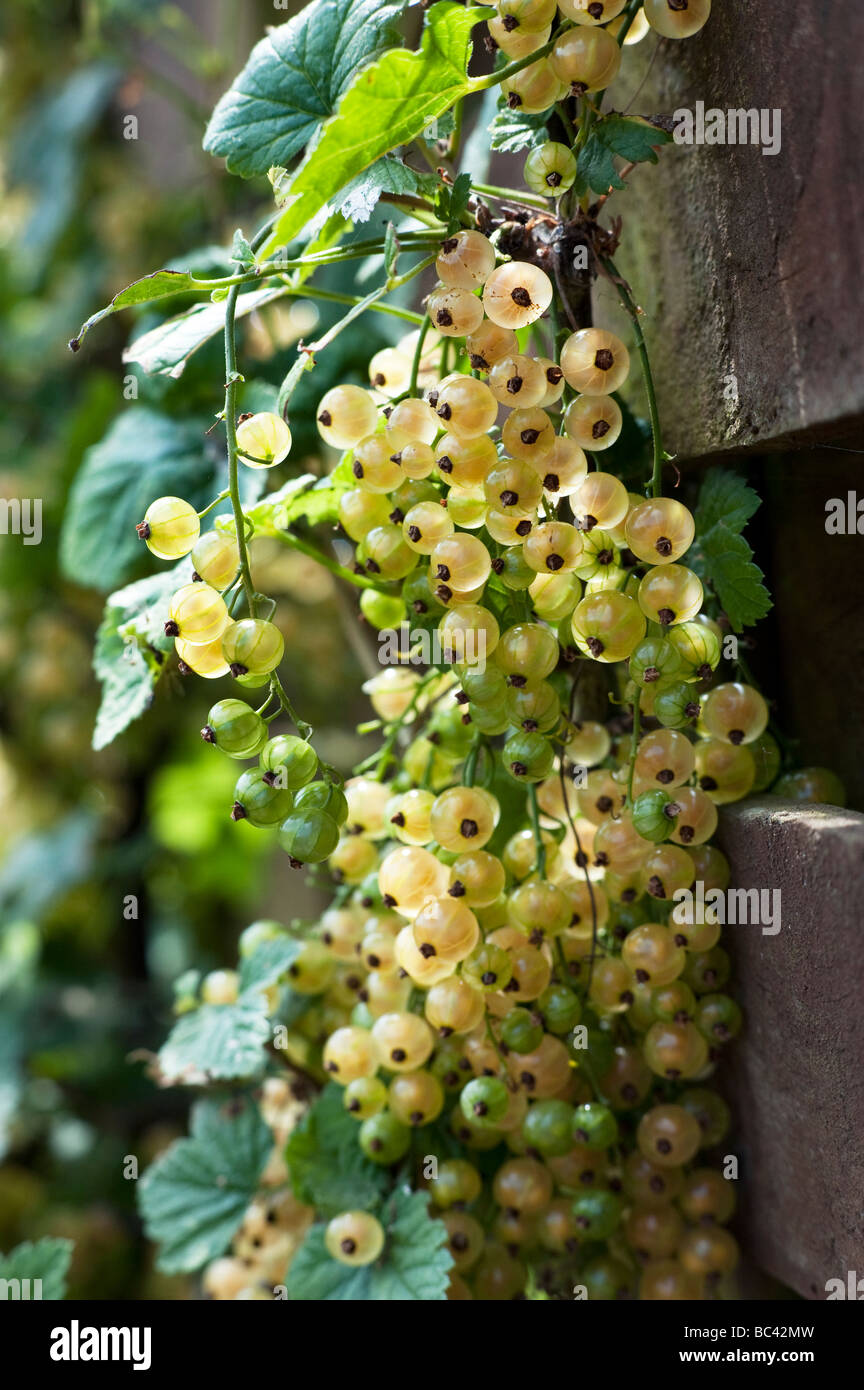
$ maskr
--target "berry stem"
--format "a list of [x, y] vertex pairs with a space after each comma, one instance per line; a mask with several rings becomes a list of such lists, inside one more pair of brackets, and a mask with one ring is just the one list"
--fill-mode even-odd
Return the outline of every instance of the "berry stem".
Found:
[[418, 338], [414, 354], [408, 391], [408, 397], [416, 396], [418, 379], [424, 344], [426, 337], [431, 326], [431, 320], [426, 316], [419, 330]]
[[550, 207], [549, 200], [533, 194], [498, 186], [478, 183], [472, 183], [472, 191], [494, 200], [540, 209], [548, 212]]
[[235, 331], [235, 313], [239, 287], [235, 285], [230, 288], [225, 303], [224, 345], [225, 349], [225, 395], [224, 416], [227, 440], [229, 475], [229, 494], [231, 499], [239, 557], [239, 569], [248, 610], [251, 617], [255, 617], [255, 601], [248, 554], [245, 522], [239, 493], [238, 462], [238, 450], [236, 430], [238, 370]]
[[536, 788], [533, 784], [529, 787], [528, 793], [534, 837], [537, 850], [537, 871], [541, 879], [546, 879], [546, 848], [542, 836], [539, 818], [539, 809]]
[[530, 54], [510, 63], [488, 75], [470, 80], [468, 91], [472, 94], [480, 92], [501, 84], [529, 66], [548, 56], [551, 52], [559, 36], [572, 26], [568, 24], [564, 24], [557, 30], [556, 34], [543, 45]]
[[365, 575], [357, 574], [343, 566], [334, 558], [322, 551], [313, 543], [289, 531], [278, 531], [278, 539], [291, 548], [311, 558], [335, 575], [358, 588], [366, 589], [371, 588], [383, 593], [391, 592], [386, 586]]
[[224, 489], [202, 510], [198, 512], [199, 519], [207, 515], [221, 502], [230, 496], [230, 489]]
[[636, 755], [641, 731], [641, 688], [637, 688], [636, 695], [632, 706], [633, 718], [632, 742], [629, 763], [627, 793], [627, 805], [632, 811], [633, 799], [633, 787]]
[[629, 31], [635, 19], [637, 13], [642, 3], [642, 0], [629, 0], [628, 6], [624, 13], [623, 21], [619, 30], [615, 36], [620, 48], [622, 47]]
[[662, 493], [661, 471], [665, 456], [662, 441], [661, 430], [655, 386], [646, 344], [642, 330], [638, 308], [634, 302], [626, 282], [619, 274], [611, 258], [601, 258], [601, 263], [609, 274], [621, 301], [632, 321], [647, 395], [653, 442], [653, 465], [650, 486], [650, 496], [659, 497]]

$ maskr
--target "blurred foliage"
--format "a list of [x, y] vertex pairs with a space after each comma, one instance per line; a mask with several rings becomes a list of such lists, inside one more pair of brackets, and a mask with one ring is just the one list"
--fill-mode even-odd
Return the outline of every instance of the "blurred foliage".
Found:
[[[228, 819], [235, 771], [197, 739], [209, 704], [229, 693], [230, 682], [184, 682], [171, 655], [150, 709], [107, 749], [95, 754], [90, 745], [100, 696], [90, 663], [105, 594], [115, 581], [157, 571], [157, 563], [137, 556], [128, 537], [133, 514], [172, 477], [170, 467], [159, 482], [159, 439], [194, 441], [173, 487], [219, 477], [218, 443], [203, 434], [219, 407], [224, 372], [219, 341], [207, 343], [189, 360], [181, 382], [123, 367], [123, 345], [170, 316], [150, 311], [115, 315], [73, 357], [66, 344], [88, 313], [142, 273], [171, 264], [224, 274], [234, 226], [255, 224], [262, 188], [244, 186], [199, 149], [205, 116], [274, 12], [262, 2], [206, 6], [209, 34], [203, 37], [180, 7], [151, 0], [18, 0], [4, 11], [0, 72], [0, 364], [7, 406], [0, 421], [0, 499], [41, 499], [42, 543], [0, 533], [0, 1156], [0, 1250], [48, 1236], [73, 1239], [70, 1297], [185, 1297], [186, 1283], [154, 1273], [134, 1212], [134, 1183], [123, 1175], [128, 1155], [143, 1169], [186, 1126], [177, 1095], [155, 1090], [140, 1064], [169, 1030], [172, 978], [192, 963], [205, 968], [234, 960], [237, 931], [258, 912], [289, 917], [293, 906], [270, 853], [273, 837]], [[313, 710], [323, 745], [344, 768], [356, 757], [344, 691], [359, 685], [341, 599], [325, 571], [265, 540], [255, 551], [263, 585], [279, 597], [278, 616], [292, 664], [292, 697], [300, 710]], [[301, 336], [317, 325], [311, 306], [276, 305], [243, 321], [244, 410], [268, 405]], [[110, 507], [81, 506], [82, 473], [131, 426], [134, 411], [147, 413], [157, 439], [135, 431], [136, 470]], [[352, 344], [342, 338], [327, 371], [357, 380], [386, 323]], [[314, 427], [301, 403], [295, 430], [295, 466], [320, 471]], [[61, 524], [73, 489], [79, 500], [64, 531], [65, 569], [59, 566]], [[139, 116], [139, 139], [124, 140], [124, 119]], [[330, 384], [320, 371], [306, 406]], [[181, 246], [201, 248], [177, 261]]]

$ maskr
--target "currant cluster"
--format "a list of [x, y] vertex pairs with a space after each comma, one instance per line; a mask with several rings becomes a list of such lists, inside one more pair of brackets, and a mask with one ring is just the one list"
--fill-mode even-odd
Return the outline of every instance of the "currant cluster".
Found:
[[[279, 826], [280, 841], [294, 866], [324, 860], [336, 846], [347, 808], [336, 779], [330, 780], [330, 769], [321, 769], [316, 752], [306, 738], [285, 734], [269, 737], [269, 723], [290, 709], [276, 672], [284, 656], [284, 639], [276, 623], [251, 615], [235, 619], [231, 612], [243, 596], [240, 552], [234, 520], [220, 517], [216, 527], [201, 535], [201, 519], [215, 504], [201, 513], [181, 497], [163, 496], [151, 504], [137, 530], [151, 552], [161, 559], [177, 560], [189, 555], [194, 568], [191, 582], [182, 585], [171, 598], [165, 634], [173, 637], [181, 671], [212, 680], [230, 675], [241, 688], [267, 688], [267, 696], [259, 709], [238, 698], [223, 698], [211, 707], [200, 737], [238, 762], [258, 758], [258, 767], [242, 772], [237, 781], [231, 815], [261, 829]], [[272, 467], [284, 461], [291, 448], [291, 432], [281, 417], [267, 412], [241, 418], [236, 429], [239, 461], [253, 468]], [[272, 713], [266, 712], [274, 699], [278, 702]]]
[[[525, 59], [537, 52], [538, 58], [512, 75], [501, 85], [509, 106], [529, 114], [542, 114], [569, 95], [583, 96], [604, 90], [616, 78], [621, 62], [620, 30], [626, 22], [624, 44], [636, 43], [652, 30], [664, 38], [681, 39], [695, 35], [708, 21], [712, 0], [646, 0], [634, 17], [623, 15], [629, 0], [494, 0], [494, 17], [488, 21], [489, 36], [496, 47], [512, 60]], [[571, 185], [575, 176], [575, 161], [567, 146], [556, 146], [567, 158], [547, 171], [541, 158], [532, 166], [537, 178], [537, 192], [562, 191], [560, 178], [551, 183], [548, 173], [565, 175], [572, 160]], [[577, 27], [560, 29], [553, 41], [553, 27], [559, 19]]]
[[[702, 613], [703, 585], [683, 561], [695, 535], [694, 516], [676, 499], [631, 495], [617, 477], [588, 464], [618, 438], [622, 415], [613, 395], [628, 377], [628, 350], [614, 334], [593, 327], [564, 335], [556, 359], [528, 351], [532, 327], [552, 302], [552, 284], [533, 264], [497, 260], [494, 245], [477, 231], [463, 230], [445, 240], [436, 264], [441, 282], [426, 301], [433, 347], [423, 330], [370, 363], [370, 390], [347, 384], [327, 391], [316, 414], [322, 439], [344, 452], [355, 482], [338, 503], [343, 528], [356, 544], [356, 566], [383, 586], [362, 596], [367, 621], [434, 629], [441, 658], [422, 674], [410, 664], [386, 669], [366, 686], [388, 738], [380, 758], [344, 785], [340, 836], [328, 860], [340, 889], [287, 973], [293, 991], [314, 999], [295, 1027], [291, 1060], [340, 1084], [365, 1157], [383, 1165], [436, 1160], [428, 1187], [454, 1258], [451, 1298], [518, 1298], [537, 1262], [584, 1284], [589, 1297], [702, 1298], [737, 1264], [736, 1243], [724, 1228], [735, 1206], [731, 1185], [699, 1158], [728, 1131], [727, 1106], [707, 1085], [723, 1046], [741, 1029], [716, 913], [682, 912], [675, 895], [701, 881], [706, 892], [729, 884], [729, 863], [712, 844], [720, 806], [773, 783], [781, 761], [763, 697], [751, 685], [714, 679], [722, 656], [722, 626]], [[386, 1237], [373, 1214], [348, 1210], [328, 1225], [325, 1245], [335, 1259], [358, 1265], [377, 1260]], [[636, 717], [582, 718], [578, 683], [589, 665], [607, 670], [610, 697]], [[524, 799], [514, 827], [504, 835], [508, 786]], [[395, 777], [389, 751], [406, 739]]]

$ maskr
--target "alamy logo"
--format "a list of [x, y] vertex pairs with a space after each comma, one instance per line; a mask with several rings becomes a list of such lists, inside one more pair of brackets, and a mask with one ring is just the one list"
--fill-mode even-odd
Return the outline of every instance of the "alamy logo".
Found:
[[42, 499], [0, 498], [0, 534], [7, 535], [11, 534], [21, 536], [25, 545], [38, 545], [42, 539]]
[[856, 1271], [848, 1271], [845, 1280], [838, 1278], [833, 1278], [826, 1281], [825, 1288], [828, 1301], [839, 1300], [864, 1301], [864, 1277], [859, 1278]]
[[132, 1361], [134, 1370], [149, 1370], [151, 1363], [151, 1328], [145, 1328], [80, 1326], [78, 1320], [73, 1319], [69, 1327], [56, 1326], [51, 1333], [50, 1358], [55, 1361]]
[[424, 629], [412, 630], [404, 623], [399, 629], [382, 629], [378, 636], [379, 645], [378, 660], [381, 665], [421, 665], [429, 667], [457, 662], [466, 664], [479, 673], [485, 671], [486, 635], [484, 630], [459, 630], [448, 634], [446, 643], [438, 629], [429, 632]]
[[845, 498], [831, 498], [825, 504], [826, 515], [825, 530], [828, 535], [847, 535], [864, 534], [864, 496], [859, 500], [857, 492], [850, 490]]
[[698, 880], [692, 887], [676, 890], [672, 896], [676, 905], [671, 915], [676, 924], [689, 926], [715, 922], [721, 925], [737, 925], [750, 924], [761, 925], [762, 935], [775, 935], [781, 930], [781, 889], [710, 889], [706, 892], [704, 881]]
[[36, 1279], [0, 1278], [0, 1301], [26, 1301], [42, 1299], [42, 1279]]
[[697, 101], [694, 110], [679, 108], [673, 113], [673, 137], [676, 144], [735, 145], [762, 145], [762, 156], [777, 155], [781, 148], [781, 109], [734, 109], [706, 108], [704, 102]]

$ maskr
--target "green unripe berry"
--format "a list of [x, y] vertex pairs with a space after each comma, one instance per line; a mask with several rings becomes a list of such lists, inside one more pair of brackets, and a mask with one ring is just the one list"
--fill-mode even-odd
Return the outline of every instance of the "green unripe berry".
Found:
[[244, 759], [254, 757], [267, 741], [267, 727], [260, 715], [244, 702], [234, 699], [225, 699], [214, 705], [209, 711], [206, 725], [201, 731], [202, 738], [233, 758]]
[[282, 823], [279, 833], [280, 844], [289, 856], [293, 866], [322, 862], [334, 851], [339, 840], [339, 829], [334, 819], [324, 811], [304, 809], [293, 813]]
[[390, 1112], [386, 1111], [364, 1120], [360, 1128], [359, 1139], [361, 1150], [372, 1161], [384, 1166], [388, 1166], [399, 1161], [407, 1152], [411, 1142], [411, 1128], [400, 1123]]
[[222, 642], [222, 652], [235, 677], [251, 674], [255, 675], [268, 674], [278, 666], [284, 653], [284, 641], [281, 633], [275, 624], [261, 619], [247, 618], [234, 623], [227, 629]]
[[573, 1146], [572, 1131], [574, 1109], [568, 1102], [552, 1099], [545, 1099], [537, 1102], [529, 1109], [522, 1126], [522, 1135], [527, 1145], [545, 1157], [557, 1157], [568, 1153]]
[[526, 1008], [514, 1008], [504, 1018], [501, 1025], [501, 1039], [510, 1051], [520, 1054], [527, 1054], [535, 1051], [542, 1041], [544, 1034], [542, 1023]]
[[[348, 815], [348, 804], [344, 792], [332, 782], [316, 781], [303, 786], [295, 795], [294, 806], [296, 811], [318, 809], [327, 812], [336, 822], [340, 826], [344, 824]], [[374, 883], [377, 889], [377, 872]]]
[[460, 1097], [460, 1105], [465, 1118], [475, 1125], [482, 1127], [494, 1127], [505, 1115], [508, 1108], [510, 1094], [505, 1083], [498, 1077], [480, 1076], [469, 1082], [462, 1091]]
[[633, 807], [633, 826], [640, 836], [655, 843], [660, 843], [666, 840], [674, 829], [677, 822], [678, 808], [671, 795], [658, 788], [642, 793], [635, 801]]
[[558, 142], [546, 141], [531, 152], [525, 162], [523, 173], [524, 181], [532, 191], [553, 198], [568, 190], [574, 183], [577, 171], [577, 161], [568, 147]]
[[539, 998], [537, 1007], [542, 1015], [546, 1028], [551, 1034], [564, 1035], [577, 1026], [581, 1018], [582, 1004], [576, 993], [564, 985], [551, 985]]
[[699, 702], [694, 693], [692, 686], [683, 681], [678, 681], [658, 691], [654, 703], [654, 715], [666, 728], [677, 729], [694, 726], [699, 716], [700, 710]]
[[541, 733], [521, 731], [510, 738], [503, 747], [503, 762], [512, 777], [521, 782], [538, 783], [550, 776], [554, 765], [554, 750], [552, 744]]
[[595, 1102], [589, 1102], [577, 1107], [573, 1118], [572, 1133], [573, 1142], [597, 1150], [608, 1148], [617, 1142], [619, 1130], [614, 1114], [609, 1107]]
[[271, 827], [284, 820], [291, 813], [293, 801], [291, 792], [269, 783], [258, 769], [250, 769], [242, 773], [236, 784], [231, 815], [234, 820], [246, 819], [254, 826], [261, 828]]
[[616, 1229], [620, 1221], [622, 1206], [620, 1198], [610, 1191], [601, 1190], [581, 1193], [573, 1200], [572, 1211], [575, 1223], [585, 1239], [598, 1240], [608, 1239]]
[[360, 609], [366, 620], [379, 631], [397, 629], [407, 616], [406, 602], [401, 597], [382, 593], [372, 588], [367, 588], [362, 591], [360, 598]]
[[297, 790], [311, 781], [318, 769], [318, 757], [310, 743], [296, 736], [288, 735], [279, 735], [267, 741], [261, 753], [261, 767], [264, 772], [273, 776], [267, 778], [287, 790]]

